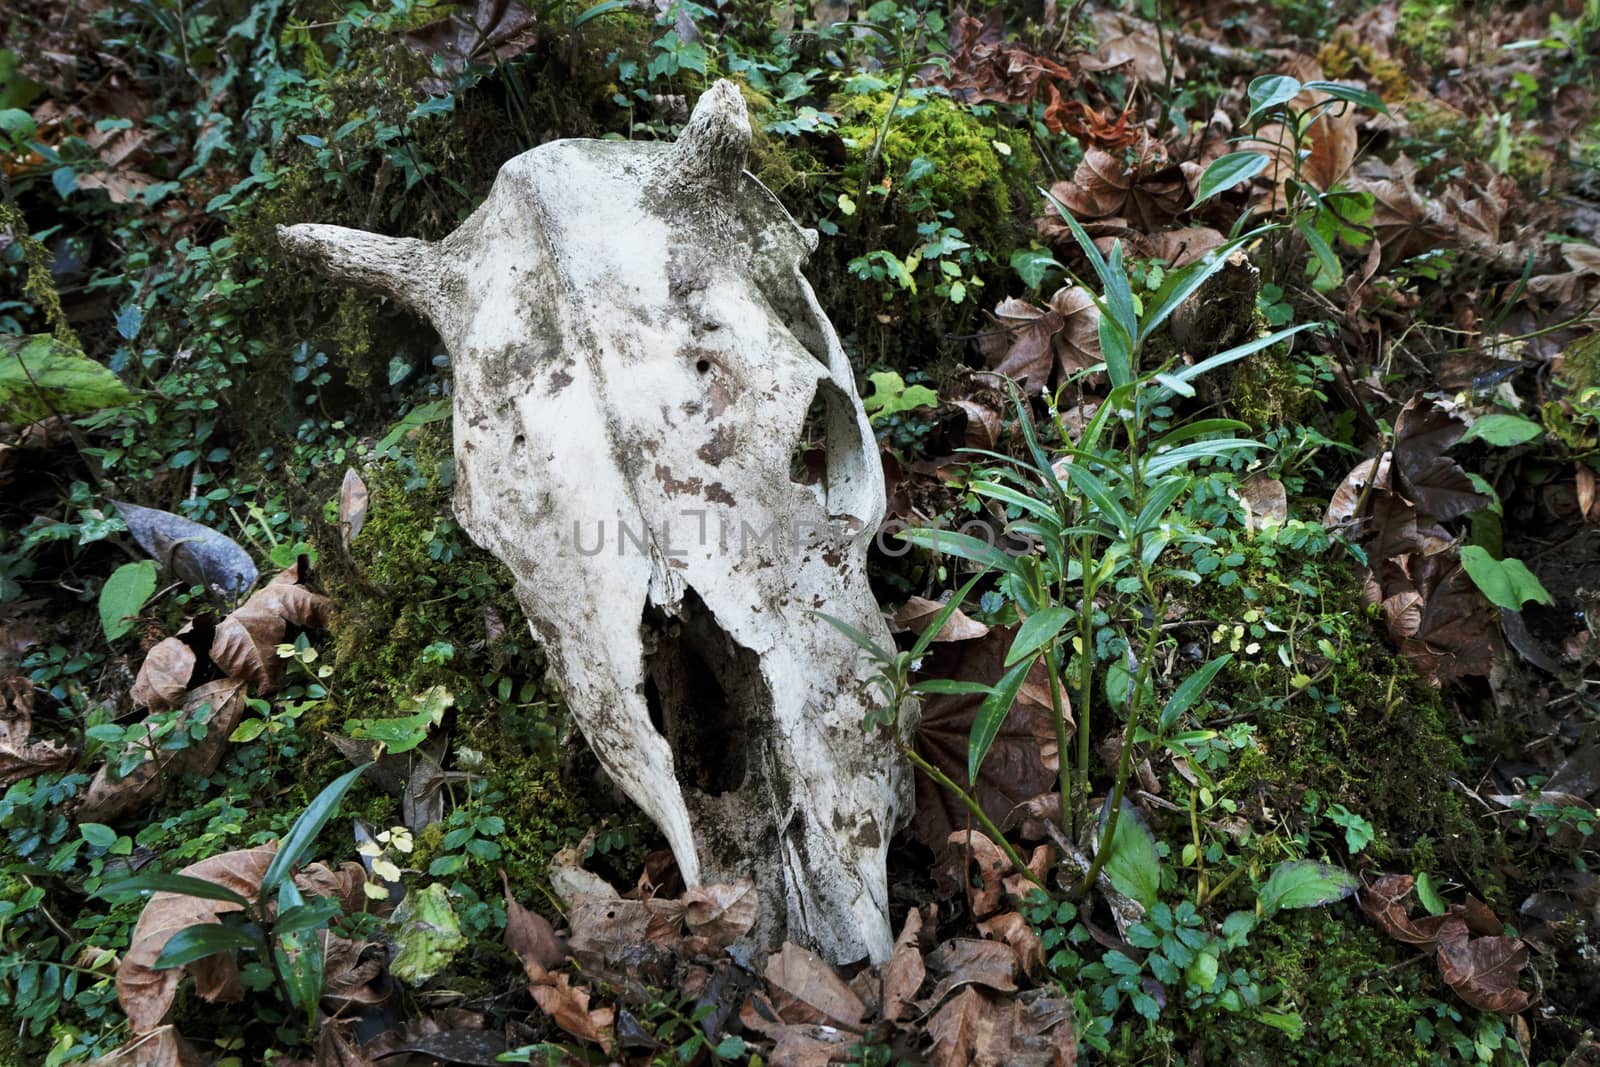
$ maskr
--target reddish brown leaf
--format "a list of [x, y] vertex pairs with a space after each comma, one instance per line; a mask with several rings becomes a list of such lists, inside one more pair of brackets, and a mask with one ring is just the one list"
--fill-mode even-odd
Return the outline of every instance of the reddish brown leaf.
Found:
[[336, 1012], [381, 1003], [387, 995], [374, 983], [384, 971], [386, 956], [381, 952], [368, 952], [377, 947], [374, 942], [345, 939], [325, 930], [321, 936], [324, 954], [324, 981], [321, 999], [326, 1009]]
[[999, 941], [1009, 946], [1020, 960], [1024, 971], [1032, 977], [1041, 972], [1045, 962], [1042, 943], [1038, 935], [1019, 912], [1011, 911], [996, 915], [977, 924], [979, 930], [986, 938]]
[[[1057, 772], [1056, 741], [1051, 709], [1048, 676], [1042, 663], [1032, 669], [1016, 702], [1001, 728], [976, 782], [976, 794], [986, 814], [995, 821], [1005, 817], [1016, 806], [1052, 787]], [[924, 700], [916, 750], [958, 783], [966, 783], [968, 739], [983, 698], [979, 695], [931, 695]], [[935, 646], [925, 659], [920, 677], [964, 680], [993, 684], [1004, 672], [1003, 662], [1015, 629], [993, 628], [983, 639]], [[915, 837], [932, 848], [941, 848], [952, 833], [969, 825], [970, 813], [945, 790], [919, 774], [917, 778], [917, 811], [910, 828]]]
[[926, 958], [927, 967], [941, 977], [930, 999], [936, 1005], [952, 991], [963, 986], [976, 985], [998, 992], [1014, 992], [1018, 988], [1015, 980], [1021, 963], [1016, 950], [1006, 943], [979, 939], [957, 938], [945, 942]]
[[189, 771], [203, 776], [213, 773], [221, 761], [228, 737], [238, 724], [246, 707], [244, 683], [231, 678], [225, 678], [201, 685], [188, 693], [175, 729], [185, 731], [195, 715], [204, 707], [212, 708], [205, 736], [182, 750], [159, 749], [159, 757], [146, 756], [125, 777], [113, 778], [111, 764], [101, 766], [87, 788], [76, 810], [78, 821], [112, 822], [130, 810], [157, 796], [176, 772]]
[[942, 886], [964, 889], [974, 917], [982, 919], [999, 910], [1004, 889], [1004, 878], [1015, 869], [999, 847], [984, 834], [976, 831], [959, 830], [950, 834], [935, 866], [935, 878]]
[[346, 545], [353, 541], [359, 534], [365, 522], [369, 508], [370, 496], [366, 483], [354, 469], [346, 469], [341, 488], [339, 502], [339, 519], [342, 537]]
[[1465, 433], [1466, 425], [1437, 403], [1419, 396], [1412, 398], [1403, 408], [1396, 422], [1393, 461], [1403, 491], [1419, 510], [1442, 522], [1488, 506], [1490, 500], [1476, 490], [1464, 470], [1444, 452]]
[[589, 991], [581, 987], [572, 987], [566, 973], [547, 975], [543, 981], [536, 981], [530, 985], [530, 992], [540, 1009], [568, 1034], [609, 1051], [613, 1041], [612, 1029], [615, 1012], [611, 1006], [589, 1009]]
[[171, 1024], [137, 1035], [115, 1050], [90, 1062], [86, 1067], [200, 1067], [205, 1062]]
[[1504, 937], [1481, 937], [1473, 939], [1439, 943], [1437, 953], [1441, 974], [1464, 1001], [1481, 1010], [1509, 1014], [1519, 1013], [1529, 1005], [1532, 996], [1517, 986], [1520, 973], [1528, 961], [1528, 947], [1520, 939]]
[[1240, 485], [1239, 493], [1248, 510], [1247, 517], [1247, 527], [1252, 530], [1260, 530], [1270, 526], [1282, 525], [1288, 518], [1286, 491], [1281, 481], [1259, 472], [1248, 477]]

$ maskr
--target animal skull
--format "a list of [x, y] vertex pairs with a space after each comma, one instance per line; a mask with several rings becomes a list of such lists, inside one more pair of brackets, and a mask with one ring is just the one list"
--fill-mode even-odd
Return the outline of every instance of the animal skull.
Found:
[[[336, 279], [377, 289], [430, 319], [454, 358], [455, 514], [472, 537], [509, 566], [533, 630], [548, 651], [573, 712], [605, 769], [664, 831], [689, 886], [752, 875], [763, 904], [756, 939], [805, 941], [835, 963], [890, 955], [885, 866], [888, 840], [910, 813], [909, 775], [891, 736], [861, 729], [873, 699], [871, 663], [815, 610], [843, 619], [886, 647], [890, 640], [865, 575], [866, 543], [883, 518], [883, 477], [847, 359], [800, 266], [817, 243], [743, 167], [751, 134], [739, 91], [724, 80], [704, 94], [676, 144], [565, 140], [546, 144], [506, 162], [484, 204], [456, 231], [436, 244], [314, 224], [280, 228], [280, 243]], [[826, 480], [820, 487], [791, 478], [792, 454], [814, 400], [825, 408]], [[894, 728], [914, 727], [914, 707]]]

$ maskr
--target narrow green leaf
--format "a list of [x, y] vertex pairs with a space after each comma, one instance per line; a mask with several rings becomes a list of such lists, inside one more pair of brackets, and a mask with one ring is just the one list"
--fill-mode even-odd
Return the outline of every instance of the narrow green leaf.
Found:
[[1129, 517], [1109, 488], [1082, 464], [1074, 463], [1066, 467], [1067, 477], [1095, 506], [1106, 520], [1112, 523], [1126, 539], [1131, 525]]
[[1296, 326], [1280, 330], [1219, 353], [1191, 366], [1173, 370], [1173, 376], [1183, 381], [1190, 381], [1200, 375], [1274, 345], [1314, 325], [1310, 323], [1303, 323]]
[[1170, 431], [1152, 442], [1151, 451], [1158, 451], [1210, 433], [1232, 433], [1251, 430], [1250, 425], [1237, 420], [1216, 418], [1201, 420], [1186, 424]]
[[1016, 561], [1004, 551], [986, 541], [968, 535], [931, 528], [917, 528], [897, 532], [897, 536], [906, 542], [941, 553], [965, 559], [1012, 574], [1017, 572]]
[[208, 880], [185, 875], [157, 872], [146, 872], [104, 884], [91, 895], [108, 899], [140, 892], [166, 892], [231, 903], [246, 907], [250, 904], [247, 898], [223, 886]]
[[1385, 103], [1379, 96], [1365, 89], [1339, 83], [1319, 80], [1306, 83], [1302, 88], [1322, 92], [1337, 99], [1347, 101], [1387, 115], [1389, 112]]
[[169, 939], [152, 966], [158, 970], [183, 966], [196, 960], [241, 949], [260, 949], [261, 945], [257, 940], [244, 932], [215, 923], [203, 923], [181, 929]]
[[321, 791], [295, 821], [281, 842], [278, 850], [263, 876], [258, 898], [264, 902], [302, 861], [325, 825], [331, 819], [343, 797], [371, 764], [366, 762], [341, 776]]
[[1189, 676], [1182, 682], [1165, 704], [1159, 718], [1160, 731], [1164, 734], [1177, 723], [1180, 717], [1200, 699], [1219, 671], [1231, 661], [1232, 653], [1227, 653], [1211, 660]]
[[1063, 606], [1053, 606], [1029, 615], [1019, 628], [1005, 659], [1005, 666], [1009, 667], [1038, 650], [1056, 637], [1075, 616], [1073, 610]]
[[1177, 476], [1164, 479], [1153, 485], [1151, 493], [1139, 515], [1134, 521], [1132, 532], [1134, 536], [1147, 532], [1157, 526], [1172, 505], [1192, 484], [1192, 479], [1186, 476]]
[[1157, 373], [1154, 377], [1157, 382], [1168, 389], [1173, 393], [1187, 398], [1195, 396], [1195, 388], [1189, 384], [1166, 373]]
[[963, 695], [988, 694], [992, 692], [994, 687], [983, 683], [948, 679], [932, 679], [912, 685], [912, 689], [919, 693], [938, 695]]
[[1023, 682], [1037, 657], [1033, 657], [1015, 664], [1003, 674], [981, 706], [975, 718], [969, 741], [968, 783], [976, 783], [980, 769], [1006, 717], [1014, 703]]
[[[274, 936], [283, 936], [307, 930], [315, 930], [326, 926], [334, 917], [343, 911], [337, 898], [314, 898], [307, 902], [280, 911], [273, 925]], [[292, 881], [283, 884], [293, 885]]]
[[987, 571], [981, 571], [974, 575], [960, 588], [951, 595], [945, 604], [924, 629], [910, 651], [911, 658], [915, 660], [924, 654], [951, 616], [958, 610], [973, 588]]
[[577, 15], [574, 19], [572, 24], [574, 28], [580, 27], [591, 20], [613, 11], [620, 10], [627, 6], [627, 0], [604, 0], [606, 1], [592, 6]]
[[1196, 188], [1196, 197], [1190, 209], [1225, 191], [1252, 179], [1266, 169], [1272, 159], [1263, 153], [1251, 151], [1229, 153], [1213, 161], [1204, 171]]
[[880, 664], [893, 662], [894, 657], [860, 630], [836, 617], [819, 611], [809, 611], [806, 613], [814, 615], [837, 629], [853, 642], [866, 651]]

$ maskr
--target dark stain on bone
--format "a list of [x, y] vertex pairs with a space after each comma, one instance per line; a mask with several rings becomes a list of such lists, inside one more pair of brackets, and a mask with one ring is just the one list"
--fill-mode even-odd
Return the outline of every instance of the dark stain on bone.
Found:
[[573, 382], [573, 377], [564, 371], [559, 369], [550, 376], [550, 383], [547, 391], [549, 395], [555, 395], [560, 392]]
[[719, 465], [733, 453], [737, 442], [737, 434], [731, 426], [719, 425], [713, 432], [711, 440], [697, 449], [697, 456], [708, 464], [715, 466]]
[[703, 488], [703, 482], [700, 478], [675, 479], [669, 466], [657, 463], [654, 468], [654, 475], [668, 496], [689, 495], [701, 495]]
[[705, 487], [705, 497], [708, 501], [732, 507], [737, 503], [733, 494], [725, 488], [721, 482], [715, 482]]

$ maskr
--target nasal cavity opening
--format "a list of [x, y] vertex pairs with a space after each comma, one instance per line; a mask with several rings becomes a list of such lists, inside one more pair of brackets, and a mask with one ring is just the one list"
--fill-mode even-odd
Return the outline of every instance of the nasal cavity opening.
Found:
[[830, 516], [838, 518], [859, 518], [859, 502], [851, 497], [862, 476], [864, 462], [878, 462], [875, 450], [866, 448], [855, 413], [855, 404], [834, 381], [825, 378], [818, 381], [804, 420], [791, 452], [790, 477], [792, 482], [812, 488]]
[[644, 651], [644, 695], [653, 725], [669, 744], [679, 785], [712, 797], [740, 789], [747, 776], [753, 724], [770, 719], [771, 696], [761, 675], [758, 656], [726, 633], [695, 591], [687, 589], [679, 605], [669, 611], [647, 602], [641, 624]]

